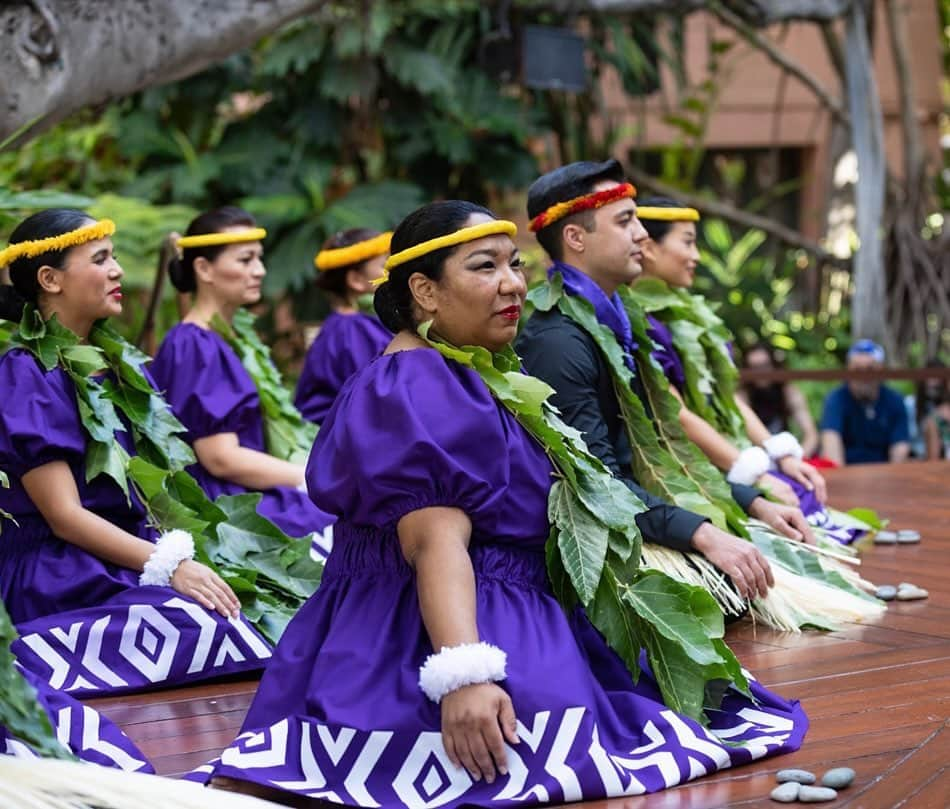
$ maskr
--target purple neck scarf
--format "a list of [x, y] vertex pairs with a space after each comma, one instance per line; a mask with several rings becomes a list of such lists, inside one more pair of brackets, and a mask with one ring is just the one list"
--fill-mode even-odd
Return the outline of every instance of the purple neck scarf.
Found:
[[610, 297], [587, 275], [571, 265], [561, 262], [555, 262], [548, 270], [549, 280], [556, 274], [561, 274], [563, 281], [563, 289], [570, 295], [582, 297], [593, 305], [598, 322], [611, 330], [624, 350], [624, 361], [631, 370], [635, 370], [635, 366], [633, 356], [638, 346], [633, 338], [631, 324], [619, 296], [616, 292]]

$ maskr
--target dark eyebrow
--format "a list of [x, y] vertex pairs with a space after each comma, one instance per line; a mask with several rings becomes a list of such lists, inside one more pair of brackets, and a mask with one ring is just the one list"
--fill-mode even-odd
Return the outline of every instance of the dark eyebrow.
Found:
[[471, 253], [466, 257], [466, 261], [480, 254], [485, 254], [493, 258], [498, 255], [498, 251], [490, 248], [482, 248]]
[[91, 260], [95, 260], [101, 256], [108, 256], [110, 252], [109, 248], [102, 247], [98, 250], [92, 255]]

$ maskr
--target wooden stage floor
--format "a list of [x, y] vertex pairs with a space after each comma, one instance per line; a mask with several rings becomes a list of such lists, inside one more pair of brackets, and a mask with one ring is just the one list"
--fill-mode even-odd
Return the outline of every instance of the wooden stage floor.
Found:
[[[950, 808], [950, 462], [911, 463], [900, 467], [867, 466], [828, 472], [831, 500], [837, 508], [867, 505], [890, 519], [892, 528], [917, 529], [924, 536], [920, 545], [871, 546], [863, 553], [862, 575], [878, 584], [912, 581], [930, 591], [928, 601], [893, 603], [881, 621], [868, 625], [850, 625], [834, 633], [784, 634], [741, 622], [729, 628], [727, 638], [743, 663], [764, 684], [804, 705], [812, 723], [801, 751], [732, 770], [654, 795], [585, 804], [588, 809], [718, 809], [722, 807], [778, 806], [768, 800], [777, 769], [799, 766], [819, 773], [834, 766], [849, 766], [857, 770], [856, 782], [829, 806], [880, 809], [903, 806], [913, 809]], [[256, 685], [252, 680], [94, 701], [90, 702], [123, 727], [162, 774], [178, 775], [215, 756], [236, 734]]]

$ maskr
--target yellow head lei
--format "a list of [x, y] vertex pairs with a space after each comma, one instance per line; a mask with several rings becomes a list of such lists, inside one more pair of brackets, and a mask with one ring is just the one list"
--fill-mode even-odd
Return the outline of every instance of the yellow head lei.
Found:
[[35, 257], [49, 252], [60, 251], [75, 246], [111, 236], [117, 228], [111, 219], [104, 219], [57, 236], [21, 242], [10, 245], [0, 252], [0, 268], [8, 266], [18, 259], [26, 257]]
[[661, 207], [642, 206], [637, 208], [636, 215], [640, 220], [663, 221], [675, 222], [684, 221], [699, 221], [700, 215], [695, 208]]
[[262, 228], [252, 228], [244, 230], [226, 231], [186, 236], [178, 239], [177, 244], [179, 249], [226, 245], [227, 244], [260, 241], [266, 237], [267, 231]]
[[389, 281], [389, 273], [393, 268], [440, 249], [473, 241], [491, 235], [505, 234], [513, 238], [517, 232], [517, 227], [513, 222], [506, 220], [495, 220], [489, 222], [467, 227], [446, 235], [422, 242], [390, 256], [385, 265], [383, 275], [372, 283], [375, 287]]
[[314, 262], [316, 268], [321, 272], [360, 263], [369, 259], [389, 252], [392, 232], [386, 232], [376, 236], [344, 247], [322, 250], [316, 255]]

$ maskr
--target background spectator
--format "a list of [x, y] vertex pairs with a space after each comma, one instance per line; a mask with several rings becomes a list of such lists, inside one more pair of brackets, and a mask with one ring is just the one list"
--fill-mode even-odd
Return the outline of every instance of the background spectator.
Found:
[[[821, 438], [822, 454], [839, 465], [862, 463], [905, 461], [909, 455], [909, 425], [906, 411], [900, 394], [877, 381], [850, 381], [831, 392], [825, 401], [821, 424]], [[883, 348], [871, 340], [858, 340], [847, 354], [847, 369], [852, 370], [883, 368], [885, 356]]]

